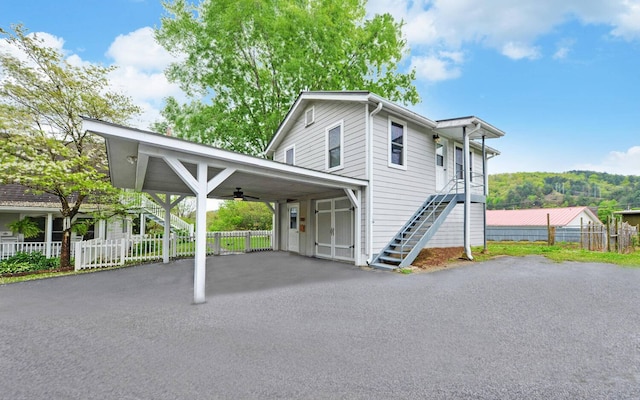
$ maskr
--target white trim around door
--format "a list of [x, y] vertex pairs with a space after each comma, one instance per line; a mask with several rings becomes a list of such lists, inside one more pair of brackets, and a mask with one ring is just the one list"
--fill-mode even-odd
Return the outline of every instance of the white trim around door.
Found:
[[288, 251], [293, 252], [299, 253], [299, 236], [300, 210], [299, 203], [290, 203], [286, 205], [288, 214], [287, 218], [288, 222], [288, 239], [287, 241], [288, 245], [287, 247]]
[[321, 200], [317, 200], [315, 205], [316, 227], [315, 254], [317, 257], [351, 261], [354, 261], [354, 211], [350, 201], [346, 196], [340, 198]]

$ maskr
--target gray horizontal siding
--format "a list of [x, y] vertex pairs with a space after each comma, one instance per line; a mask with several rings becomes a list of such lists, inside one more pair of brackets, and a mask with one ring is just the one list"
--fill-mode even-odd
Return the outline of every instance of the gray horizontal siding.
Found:
[[407, 145], [406, 170], [395, 168], [388, 166], [388, 113], [381, 112], [374, 117], [373, 128], [373, 167], [374, 177], [372, 185], [373, 195], [373, 253], [379, 252], [423, 203], [427, 197], [435, 192], [435, 150], [432, 131], [409, 123], [407, 129]]
[[326, 148], [325, 141], [326, 129], [341, 121], [343, 122], [344, 147], [343, 152], [343, 168], [332, 172], [341, 175], [355, 178], [366, 179], [366, 173], [365, 130], [365, 105], [346, 102], [332, 102], [322, 101], [311, 104], [314, 108], [315, 122], [307, 127], [304, 126], [304, 113], [294, 121], [291, 130], [287, 133], [275, 152], [274, 160], [285, 162], [285, 149], [295, 144], [295, 165], [320, 171], [326, 171]]
[[[455, 247], [464, 246], [464, 204], [457, 204], [433, 238], [429, 241], [425, 247], [430, 248], [441, 247]], [[484, 226], [483, 209], [483, 205], [479, 203], [471, 203], [471, 222], [470, 231], [471, 233], [470, 242], [472, 246], [476, 246], [483, 245], [483, 232]]]

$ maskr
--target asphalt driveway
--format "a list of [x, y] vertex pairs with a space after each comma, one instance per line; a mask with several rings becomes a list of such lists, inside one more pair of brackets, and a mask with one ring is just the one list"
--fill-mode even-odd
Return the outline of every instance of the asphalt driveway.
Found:
[[0, 399], [352, 399], [429, 398], [437, 399], [640, 399], [640, 270], [607, 265], [571, 263], [555, 264], [538, 257], [506, 258], [428, 274], [405, 275], [359, 269], [349, 265], [276, 253], [258, 253], [207, 259], [207, 304], [192, 306], [193, 260], [184, 260], [84, 275], [0, 286]]

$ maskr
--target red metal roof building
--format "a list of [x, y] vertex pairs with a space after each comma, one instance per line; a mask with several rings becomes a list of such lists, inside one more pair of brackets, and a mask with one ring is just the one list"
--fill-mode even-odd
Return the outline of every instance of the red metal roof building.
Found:
[[580, 227], [582, 219], [582, 224], [586, 225], [590, 222], [599, 224], [600, 222], [597, 216], [587, 207], [569, 207], [565, 208], [524, 209], [520, 210], [487, 210], [486, 215], [486, 222], [487, 226], [543, 226], [547, 227], [547, 215], [549, 215], [551, 225], [559, 227]]

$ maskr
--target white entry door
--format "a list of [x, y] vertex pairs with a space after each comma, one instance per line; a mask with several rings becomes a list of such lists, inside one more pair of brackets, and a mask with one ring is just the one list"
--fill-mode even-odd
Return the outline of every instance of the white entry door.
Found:
[[299, 203], [292, 203], [287, 205], [288, 209], [288, 251], [299, 252]]
[[354, 260], [354, 249], [353, 208], [348, 198], [336, 198], [338, 199], [320, 200], [316, 201], [316, 255], [320, 257], [345, 260]]
[[436, 145], [435, 168], [436, 170], [436, 188], [438, 192], [444, 189], [444, 187], [447, 183], [446, 160], [446, 147], [444, 143], [438, 142]]

